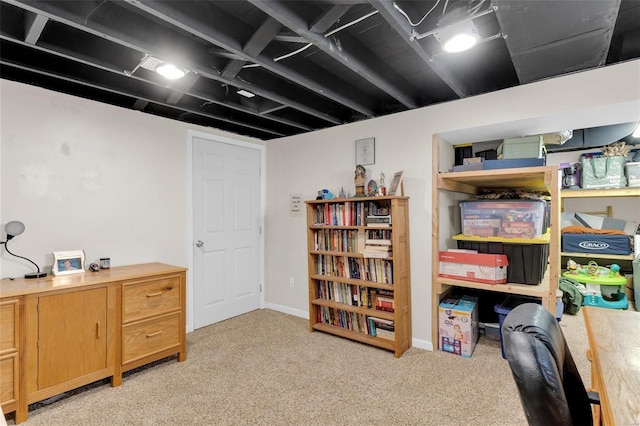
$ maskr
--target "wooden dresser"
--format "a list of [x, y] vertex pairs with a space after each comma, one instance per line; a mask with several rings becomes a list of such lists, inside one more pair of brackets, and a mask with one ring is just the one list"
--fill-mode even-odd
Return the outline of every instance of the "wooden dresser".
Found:
[[186, 269], [159, 263], [150, 263], [112, 268], [95, 273], [89, 272], [31, 280], [20, 279], [0, 281], [0, 403], [4, 413], [15, 411], [16, 424], [25, 421], [28, 415], [28, 405], [72, 389], [109, 377], [113, 386], [121, 385], [123, 372], [174, 354], [180, 362], [186, 360]]

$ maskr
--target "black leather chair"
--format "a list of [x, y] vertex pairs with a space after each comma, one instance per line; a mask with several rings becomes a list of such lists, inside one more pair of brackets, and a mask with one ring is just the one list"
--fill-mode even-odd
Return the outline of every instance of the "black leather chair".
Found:
[[502, 327], [503, 343], [506, 357], [518, 388], [521, 401], [527, 419], [530, 425], [592, 425], [594, 421], [591, 403], [599, 404], [598, 394], [594, 392], [588, 393], [583, 383], [556, 318], [539, 304], [527, 303], [515, 307], [505, 318]]

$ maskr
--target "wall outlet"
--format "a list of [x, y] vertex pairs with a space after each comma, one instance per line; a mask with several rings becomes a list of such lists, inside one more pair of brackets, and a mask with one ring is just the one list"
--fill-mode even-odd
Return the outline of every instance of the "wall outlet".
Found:
[[295, 286], [295, 282], [293, 277], [290, 277], [289, 280], [289, 286], [290, 288], [294, 288]]

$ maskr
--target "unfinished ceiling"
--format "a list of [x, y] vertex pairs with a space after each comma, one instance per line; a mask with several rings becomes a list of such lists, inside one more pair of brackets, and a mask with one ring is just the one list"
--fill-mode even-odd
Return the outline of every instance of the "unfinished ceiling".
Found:
[[[207, 1], [125, 0], [39, 1], [33, 0], [0, 0], [0, 77], [165, 117], [267, 140], [454, 100], [640, 57], [640, 0], [561, 1], [459, 0], [278, 1], [266, 0]], [[441, 30], [456, 22], [474, 22], [481, 42], [471, 50], [452, 54], [443, 52], [438, 40]], [[155, 72], [156, 65], [168, 61], [187, 71], [185, 77], [171, 82]], [[238, 94], [240, 89], [256, 96], [249, 98]]]

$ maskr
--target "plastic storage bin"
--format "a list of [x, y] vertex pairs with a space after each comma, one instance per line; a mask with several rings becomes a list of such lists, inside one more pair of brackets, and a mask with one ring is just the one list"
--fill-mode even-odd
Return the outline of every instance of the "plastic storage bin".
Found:
[[[506, 359], [504, 348], [502, 333], [502, 326], [506, 317], [511, 310], [517, 306], [524, 303], [534, 303], [541, 304], [541, 300], [524, 296], [510, 296], [501, 304], [495, 305], [494, 309], [497, 314], [498, 312], [500, 328], [500, 337], [502, 357]], [[556, 300], [556, 319], [560, 322], [564, 309], [564, 303], [560, 300]]]
[[627, 178], [627, 185], [630, 187], [640, 187], [640, 162], [630, 162], [625, 164], [625, 171]]
[[467, 200], [460, 202], [462, 235], [468, 236], [514, 238], [539, 238], [546, 232], [548, 225], [547, 203], [543, 200]]

